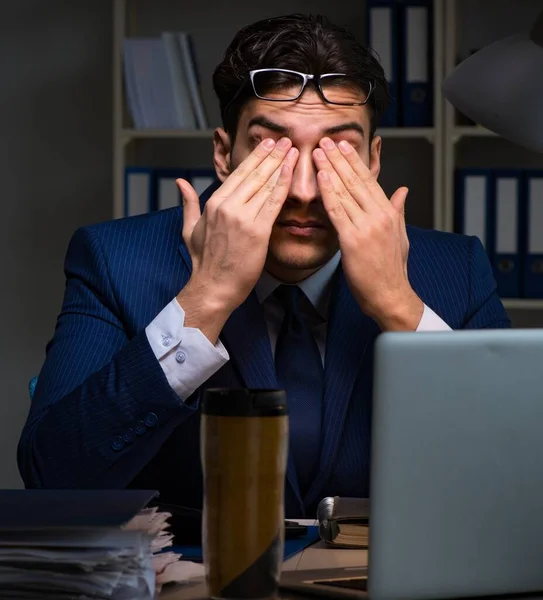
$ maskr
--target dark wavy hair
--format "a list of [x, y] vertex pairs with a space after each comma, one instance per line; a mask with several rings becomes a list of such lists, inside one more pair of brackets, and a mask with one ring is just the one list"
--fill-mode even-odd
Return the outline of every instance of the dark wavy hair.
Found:
[[237, 33], [225, 52], [223, 59], [213, 72], [213, 86], [219, 101], [224, 129], [234, 141], [242, 108], [254, 96], [250, 85], [245, 86], [229, 107], [231, 100], [247, 81], [248, 72], [253, 69], [264, 68], [283, 68], [316, 74], [331, 72], [343, 72], [363, 89], [367, 91], [370, 81], [374, 87], [368, 103], [371, 113], [371, 124], [370, 141], [374, 134], [380, 119], [390, 100], [390, 92], [383, 68], [371, 49], [358, 42], [348, 29], [332, 24], [326, 17], [319, 15], [292, 14], [258, 21], [243, 28]]

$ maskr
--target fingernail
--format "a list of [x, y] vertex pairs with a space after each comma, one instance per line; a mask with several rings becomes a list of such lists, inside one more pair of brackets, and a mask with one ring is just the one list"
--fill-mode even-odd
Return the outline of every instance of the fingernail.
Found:
[[273, 139], [269, 138], [265, 140], [264, 139], [263, 146], [267, 149], [271, 149], [275, 146], [275, 142]]
[[338, 145], [341, 151], [344, 152], [348, 152], [351, 150], [351, 146], [350, 145], [347, 141], [343, 140], [341, 140]]
[[325, 153], [319, 148], [314, 151], [314, 155], [317, 160], [324, 160], [326, 157]]
[[321, 142], [323, 147], [326, 149], [333, 149], [335, 146], [334, 142], [329, 138], [325, 137], [326, 138], [323, 138]]
[[290, 142], [291, 141], [287, 138], [284, 137], [280, 139], [277, 144], [277, 148], [282, 150], [287, 148], [289, 146]]
[[293, 159], [295, 156], [297, 152], [296, 148], [292, 147], [288, 152], [286, 156], [287, 159]]

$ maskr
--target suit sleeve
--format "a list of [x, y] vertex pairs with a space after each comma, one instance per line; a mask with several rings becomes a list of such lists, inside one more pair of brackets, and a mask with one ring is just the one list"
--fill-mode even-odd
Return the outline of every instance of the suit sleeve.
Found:
[[469, 329], [498, 328], [509, 328], [511, 323], [507, 313], [497, 293], [497, 285], [493, 273], [491, 264], [480, 240], [476, 237], [469, 237], [469, 291], [467, 316], [464, 328]]
[[53, 338], [48, 344], [44, 363], [18, 447], [18, 464], [26, 487], [69, 488], [118, 488], [127, 486], [157, 452], [173, 430], [196, 410], [198, 404], [194, 398], [181, 399], [172, 388], [150, 345], [145, 330], [129, 340], [122, 321], [101, 248], [92, 230], [83, 228], [75, 233], [70, 243], [65, 262], [66, 286], [63, 304]]

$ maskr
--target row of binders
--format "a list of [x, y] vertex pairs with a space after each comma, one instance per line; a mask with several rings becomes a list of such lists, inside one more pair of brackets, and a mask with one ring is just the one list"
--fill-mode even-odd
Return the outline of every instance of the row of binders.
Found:
[[123, 61], [125, 90], [127, 103], [135, 128], [140, 129], [205, 129], [209, 126], [201, 94], [200, 83], [192, 39], [186, 32], [163, 32], [159, 38], [128, 38], [123, 41]]
[[135, 216], [157, 210], [163, 210], [180, 206], [182, 198], [176, 183], [176, 179], [181, 178], [188, 180], [199, 195], [216, 180], [215, 170], [209, 169], [182, 169], [138, 167], [127, 167], [125, 171], [124, 200], [124, 216]]
[[459, 233], [477, 236], [483, 244], [492, 263], [500, 298], [543, 298], [543, 170], [532, 170], [460, 169], [456, 172], [455, 209], [455, 230]]
[[433, 83], [433, 19], [432, 0], [368, 0], [366, 20], [368, 45], [376, 52], [385, 72], [390, 88], [392, 98], [389, 109], [383, 116], [380, 127], [429, 127], [433, 125], [433, 108], [434, 104]]

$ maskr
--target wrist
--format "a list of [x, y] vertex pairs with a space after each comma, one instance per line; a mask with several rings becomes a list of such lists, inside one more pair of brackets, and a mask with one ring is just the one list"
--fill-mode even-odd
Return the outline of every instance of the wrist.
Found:
[[232, 312], [225, 302], [221, 302], [217, 295], [211, 292], [213, 289], [211, 285], [207, 285], [191, 279], [179, 293], [176, 298], [177, 301], [185, 313], [184, 326], [198, 329], [215, 345], [226, 321]]
[[374, 320], [379, 324], [381, 331], [416, 331], [419, 326], [421, 320], [424, 312], [424, 304], [414, 291], [407, 295], [402, 295], [400, 300], [390, 302], [374, 316]]

